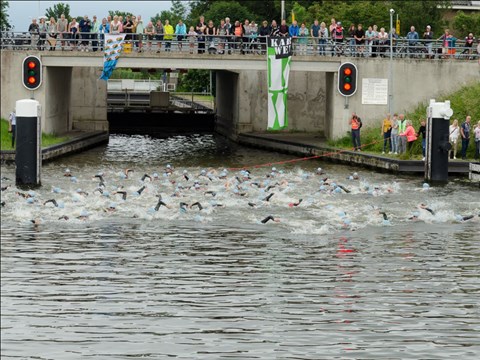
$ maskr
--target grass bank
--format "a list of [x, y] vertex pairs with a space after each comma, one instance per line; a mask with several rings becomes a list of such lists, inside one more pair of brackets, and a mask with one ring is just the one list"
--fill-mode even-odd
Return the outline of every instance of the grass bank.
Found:
[[[14, 150], [11, 146], [11, 133], [8, 132], [8, 121], [4, 119], [1, 119], [0, 126], [1, 141], [0, 146], [0, 150]], [[64, 136], [60, 137], [52, 134], [48, 134], [42, 133], [42, 147], [46, 147], [63, 142], [69, 140], [69, 137]]]
[[[480, 119], [480, 82], [466, 86], [455, 92], [436, 99], [438, 101], [450, 100], [452, 109], [454, 114], [450, 122], [452, 123], [454, 119], [458, 119], [460, 125], [465, 119], [468, 114], [472, 117], [471, 124], [471, 131], [473, 135], [473, 129]], [[361, 132], [361, 140], [362, 144], [373, 144], [362, 148], [366, 153], [381, 154], [383, 147], [383, 142], [380, 130], [383, 119], [377, 119], [378, 126], [374, 127], [362, 127]], [[411, 120], [415, 129], [418, 131], [421, 120], [426, 118], [426, 113], [427, 103], [421, 103], [412, 111], [405, 113], [405, 118]], [[385, 155], [402, 159], [421, 159], [422, 155], [421, 141], [419, 138], [415, 143], [412, 149], [412, 155], [404, 154], [400, 156]], [[352, 149], [351, 134], [349, 133], [345, 136], [335, 140], [331, 140], [327, 143], [331, 146], [347, 149]], [[471, 137], [466, 157], [470, 159], [474, 157], [475, 148], [474, 137]], [[459, 139], [457, 154], [461, 151], [461, 142]]]

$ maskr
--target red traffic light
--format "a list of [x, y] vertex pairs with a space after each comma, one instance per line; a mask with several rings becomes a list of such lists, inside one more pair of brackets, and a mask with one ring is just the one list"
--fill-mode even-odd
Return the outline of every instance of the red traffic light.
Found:
[[41, 61], [38, 57], [30, 55], [24, 58], [22, 65], [22, 84], [29, 90], [36, 90], [41, 86], [42, 82], [42, 65]]
[[347, 97], [355, 94], [357, 90], [357, 77], [358, 73], [355, 64], [348, 62], [344, 62], [346, 63], [341, 64], [338, 70], [338, 74], [337, 76], [338, 80], [337, 89], [340, 94]]

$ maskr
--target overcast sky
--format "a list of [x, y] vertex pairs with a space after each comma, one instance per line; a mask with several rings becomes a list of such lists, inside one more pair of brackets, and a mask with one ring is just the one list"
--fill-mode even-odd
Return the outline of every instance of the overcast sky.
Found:
[[137, 15], [142, 15], [142, 18], [147, 19], [164, 10], [170, 9], [171, 5], [171, 1], [141, 1], [137, 0], [125, 1], [67, 1], [63, 0], [55, 1], [10, 1], [8, 10], [9, 18], [9, 23], [15, 27], [14, 31], [27, 31], [32, 18], [44, 15], [46, 9], [60, 2], [70, 5], [70, 16], [78, 16], [89, 15], [90, 19], [94, 14], [100, 19], [108, 14], [109, 10], [129, 11]]

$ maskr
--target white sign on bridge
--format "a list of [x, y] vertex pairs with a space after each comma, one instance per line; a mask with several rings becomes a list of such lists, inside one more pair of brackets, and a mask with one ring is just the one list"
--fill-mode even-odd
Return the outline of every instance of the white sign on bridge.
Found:
[[374, 78], [362, 78], [362, 104], [371, 105], [388, 105], [388, 79]]

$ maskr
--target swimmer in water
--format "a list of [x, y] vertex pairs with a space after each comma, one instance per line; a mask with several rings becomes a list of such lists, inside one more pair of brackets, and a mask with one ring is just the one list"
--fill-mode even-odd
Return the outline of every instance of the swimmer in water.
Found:
[[316, 175], [321, 175], [325, 174], [325, 173], [322, 168], [318, 167], [320, 168], [317, 168], [316, 173], [315, 171]]
[[346, 193], [350, 193], [351, 191], [345, 188], [344, 186], [338, 184], [336, 185]]
[[1, 202], [1, 207], [4, 207], [6, 204], [6, 202], [4, 201]]
[[56, 207], [58, 207], [58, 204], [56, 200], [54, 199], [50, 199], [46, 201], [45, 201], [43, 205], [45, 206], [46, 204], [51, 203]]
[[299, 199], [298, 202], [294, 203], [289, 203], [289, 207], [295, 207], [301, 204], [303, 200], [304, 199]]
[[269, 200], [272, 198], [275, 193], [272, 193], [270, 194], [262, 200], [266, 201], [269, 202]]
[[135, 192], [139, 195], [141, 195], [144, 190], [145, 190], [146, 186], [143, 186], [138, 190]]
[[212, 197], [215, 197], [216, 196], [216, 192], [214, 191], [207, 191], [203, 194], [205, 195], [209, 195], [208, 194], [212, 195]]
[[248, 201], [248, 205], [251, 207], [256, 208], [257, 205], [255, 203], [249, 202]]
[[68, 177], [72, 177], [71, 171], [67, 168], [65, 171], [63, 176]]
[[161, 206], [165, 206], [166, 208], [171, 209], [169, 208], [171, 207], [162, 201], [162, 197], [160, 196], [159, 195], [159, 199], [154, 209], [156, 210], [154, 211], [158, 211], [159, 210]]
[[147, 178], [151, 181], [152, 181], [152, 177], [150, 175], [146, 174], [144, 174], [141, 179], [141, 181], [145, 181], [146, 177]]
[[9, 185], [8, 185], [4, 187], [1, 187], [1, 190], [2, 192], [6, 190], [11, 186]]
[[59, 216], [58, 220], [69, 220], [69, 217], [65, 215], [64, 215], [60, 217]]
[[134, 172], [134, 170], [126, 168], [124, 171], [125, 179], [129, 179], [128, 178], [130, 172]]
[[100, 183], [104, 183], [104, 180], [102, 175], [101, 174], [97, 174], [93, 177], [96, 178], [98, 178], [100, 181]]
[[186, 212], [188, 207], [188, 204], [184, 202], [180, 202], [179, 207], [180, 207], [180, 211], [182, 212]]
[[77, 189], [77, 194], [85, 196], [88, 196], [89, 195], [88, 192], [84, 191], [80, 189]]
[[435, 215], [435, 212], [431, 209], [428, 207], [427, 206], [427, 205], [422, 203], [422, 204], [419, 205], [419, 208], [423, 209], [429, 212], [433, 215]]
[[195, 206], [197, 206], [200, 211], [203, 209], [202, 205], [198, 202], [196, 202], [192, 204], [189, 206], [190, 209]]
[[126, 200], [127, 196], [127, 192], [125, 191], [115, 191], [114, 194], [120, 194], [122, 195], [122, 199], [125, 200]]
[[262, 220], [261, 219], [261, 223], [265, 224], [269, 221], [271, 220], [275, 222], [280, 222], [280, 220], [279, 219], [274, 217], [271, 215], [268, 216]]

